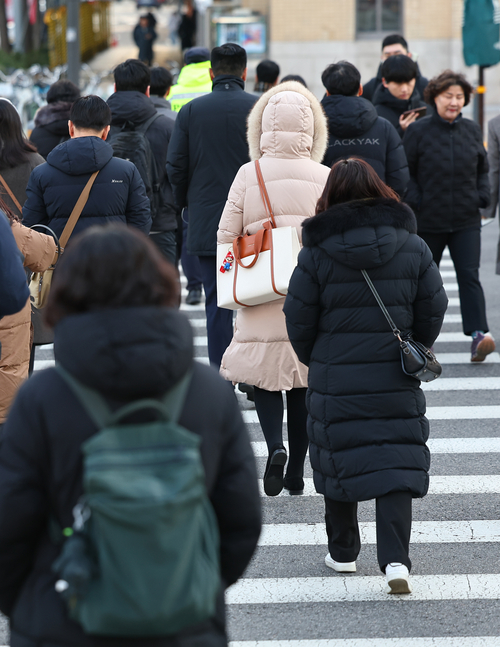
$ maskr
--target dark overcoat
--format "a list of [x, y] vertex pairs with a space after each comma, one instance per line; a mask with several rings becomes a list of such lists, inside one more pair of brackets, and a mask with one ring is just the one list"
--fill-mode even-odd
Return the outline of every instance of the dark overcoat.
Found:
[[178, 423], [201, 437], [201, 452], [208, 494], [219, 524], [221, 553], [221, 588], [217, 612], [213, 618], [174, 636], [151, 638], [113, 638], [86, 635], [78, 624], [69, 619], [66, 607], [54, 588], [56, 577], [50, 568], [62, 549], [48, 528], [54, 519], [61, 528], [73, 525], [73, 509], [83, 494], [82, 444], [96, 433], [96, 426], [72, 391], [53, 367], [36, 374], [21, 387], [4, 428], [0, 456], [0, 610], [10, 618], [11, 647], [167, 647], [225, 647], [228, 643], [225, 634], [223, 590], [242, 575], [256, 546], [260, 529], [260, 500], [254, 459], [247, 432], [232, 390], [213, 368], [193, 362], [192, 332], [186, 317], [172, 308], [138, 307], [68, 316], [56, 326], [54, 349], [56, 360], [77, 379], [100, 392], [114, 409], [136, 399], [161, 396], [174, 386], [191, 367], [194, 371]]
[[334, 500], [354, 502], [379, 497], [394, 491], [410, 491], [414, 497], [423, 497], [428, 490], [430, 457], [426, 444], [430, 427], [425, 416], [425, 398], [418, 380], [402, 373], [399, 345], [360, 271], [366, 269], [397, 326], [403, 331], [413, 331], [416, 340], [430, 347], [439, 334], [447, 304], [440, 274], [424, 241], [416, 235], [416, 220], [409, 207], [394, 200], [379, 198], [339, 204], [306, 221], [303, 226], [303, 248], [291, 280], [284, 308], [290, 340], [300, 360], [309, 366], [309, 386], [307, 398], [310, 454], [316, 491]]

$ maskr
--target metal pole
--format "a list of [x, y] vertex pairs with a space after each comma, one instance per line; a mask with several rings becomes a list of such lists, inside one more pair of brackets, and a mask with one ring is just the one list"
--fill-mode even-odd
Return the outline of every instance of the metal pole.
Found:
[[477, 92], [478, 96], [478, 120], [482, 135], [483, 135], [484, 131], [484, 96], [486, 89], [484, 85], [484, 66], [479, 66], [479, 76]]
[[20, 53], [24, 53], [26, 21], [28, 17], [27, 10], [26, 0], [17, 0], [14, 4], [15, 39], [14, 40], [14, 51]]
[[67, 52], [68, 75], [68, 79], [79, 86], [80, 68], [81, 64], [80, 57], [80, 0], [67, 0], [67, 26], [66, 30]]

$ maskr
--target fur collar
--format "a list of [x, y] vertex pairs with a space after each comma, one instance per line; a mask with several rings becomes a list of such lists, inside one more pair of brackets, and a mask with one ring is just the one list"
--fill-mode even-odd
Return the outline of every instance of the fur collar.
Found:
[[366, 200], [357, 200], [332, 206], [326, 211], [306, 220], [302, 223], [303, 229], [303, 245], [310, 247], [315, 246], [332, 236], [354, 229], [365, 227], [391, 226], [397, 229], [404, 229], [411, 233], [417, 233], [417, 224], [415, 216], [409, 206], [393, 199], [381, 198], [375, 198]]
[[314, 122], [314, 129], [313, 144], [311, 150], [311, 159], [316, 162], [322, 162], [328, 142], [328, 129], [326, 117], [321, 105], [316, 97], [299, 82], [292, 81], [281, 83], [264, 93], [256, 103], [249, 115], [248, 122], [247, 139], [249, 144], [250, 158], [252, 162], [263, 157], [260, 148], [262, 129], [262, 119], [264, 111], [271, 97], [281, 92], [289, 91], [299, 93], [309, 100], [313, 114]]
[[46, 126], [57, 121], [63, 120], [67, 121], [69, 118], [69, 114], [72, 106], [72, 102], [53, 102], [55, 103], [50, 103], [40, 108], [37, 112], [34, 119], [34, 123], [36, 127]]

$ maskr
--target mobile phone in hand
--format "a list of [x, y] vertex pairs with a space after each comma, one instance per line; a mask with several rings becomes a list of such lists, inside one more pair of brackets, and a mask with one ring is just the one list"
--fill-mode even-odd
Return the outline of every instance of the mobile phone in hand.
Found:
[[413, 113], [417, 113], [417, 119], [418, 119], [426, 115], [426, 110], [428, 109], [424, 106], [425, 107], [415, 108], [416, 109], [406, 111], [402, 113], [402, 116], [405, 117]]

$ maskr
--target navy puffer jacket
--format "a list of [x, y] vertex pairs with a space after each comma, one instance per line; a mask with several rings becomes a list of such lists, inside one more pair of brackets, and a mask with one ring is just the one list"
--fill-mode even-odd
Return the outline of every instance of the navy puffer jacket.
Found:
[[151, 225], [150, 205], [145, 190], [144, 184], [134, 164], [125, 160], [114, 158], [111, 146], [98, 137], [91, 136], [72, 139], [57, 146], [47, 157], [47, 163], [36, 167], [31, 174], [27, 189], [27, 199], [23, 208], [23, 224], [29, 227], [36, 224], [43, 224], [52, 228], [59, 237], [80, 195], [93, 172], [99, 170], [88, 200], [74, 230], [73, 235], [92, 225], [119, 222], [136, 227], [148, 235]]
[[307, 397], [310, 456], [317, 491], [334, 500], [351, 502], [371, 499], [396, 491], [410, 491], [414, 497], [422, 497], [428, 492], [430, 456], [426, 444], [430, 427], [425, 416], [425, 397], [419, 381], [402, 373], [399, 345], [360, 271], [366, 268], [396, 324], [403, 331], [413, 331], [415, 339], [428, 346], [432, 345], [439, 334], [447, 304], [441, 277], [427, 245], [416, 234], [416, 219], [409, 207], [394, 200], [380, 198], [339, 204], [303, 223], [303, 249], [291, 280], [284, 308], [290, 340], [300, 360], [309, 366], [309, 388]]

